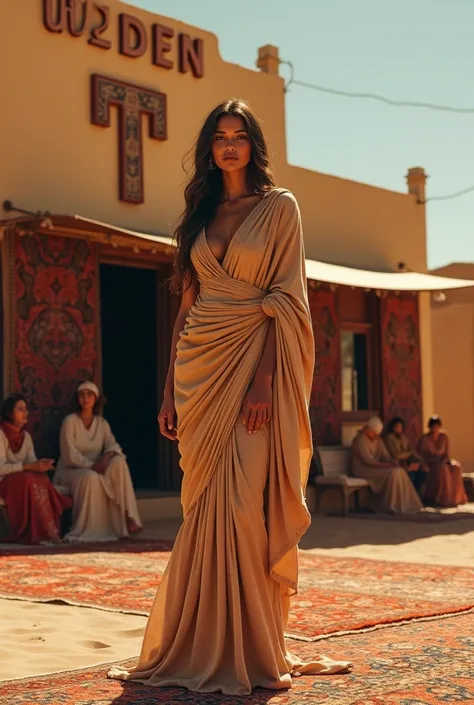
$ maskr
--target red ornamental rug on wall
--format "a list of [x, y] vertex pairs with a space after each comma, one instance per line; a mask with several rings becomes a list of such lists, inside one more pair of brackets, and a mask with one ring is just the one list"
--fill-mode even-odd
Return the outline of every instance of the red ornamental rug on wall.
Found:
[[315, 364], [310, 402], [310, 415], [314, 445], [331, 445], [340, 443], [340, 421], [341, 403], [340, 380], [341, 361], [340, 356], [340, 329], [337, 315], [336, 294], [327, 287], [321, 287], [316, 290], [310, 288], [308, 292], [315, 343]]
[[399, 415], [405, 422], [407, 434], [414, 443], [418, 440], [422, 432], [421, 363], [419, 335], [418, 297], [408, 294], [398, 296], [389, 293], [381, 302], [381, 331], [383, 398], [383, 417], [386, 422]]
[[[153, 688], [106, 679], [106, 672], [109, 666], [104, 664], [90, 668], [0, 683], [0, 700], [3, 705], [147, 705], [153, 703], [166, 703], [170, 705], [237, 705], [297, 705], [438, 705], [449, 703], [474, 703], [474, 680], [472, 676], [472, 656], [474, 645], [474, 614], [421, 622], [387, 629], [332, 638], [325, 641], [320, 650], [329, 657], [353, 661], [354, 669], [350, 674], [326, 676], [306, 676], [293, 679], [293, 688], [288, 691], [272, 691], [257, 689], [250, 696], [237, 697], [218, 694], [195, 694], [180, 688]], [[315, 644], [292, 642], [289, 648], [303, 659], [311, 659], [315, 654]], [[131, 667], [136, 660], [126, 660], [122, 665]]]
[[57, 458], [59, 453], [58, 442], [60, 424], [65, 415], [70, 412], [73, 395], [78, 383], [86, 379], [95, 379], [97, 374], [98, 354], [98, 329], [97, 306], [98, 298], [96, 253], [92, 245], [84, 240], [39, 234], [29, 234], [15, 239], [15, 288], [16, 292], [15, 331], [15, 388], [26, 396], [30, 410], [29, 426], [34, 439], [38, 456]]
[[[300, 592], [293, 598], [287, 635], [298, 640], [315, 641], [331, 635], [351, 632], [386, 624], [459, 612], [474, 608], [474, 570], [467, 568], [413, 564], [349, 558], [336, 558], [301, 550], [300, 555]], [[17, 552], [1, 551], [0, 597], [46, 602], [58, 600], [71, 604], [127, 613], [147, 615], [169, 558], [169, 544], [144, 540], [102, 545]]]

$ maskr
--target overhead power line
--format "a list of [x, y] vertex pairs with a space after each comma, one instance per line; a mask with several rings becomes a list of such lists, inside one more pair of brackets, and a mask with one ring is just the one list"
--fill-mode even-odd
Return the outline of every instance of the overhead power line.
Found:
[[400, 100], [393, 99], [379, 94], [347, 91], [333, 88], [298, 80], [294, 78], [294, 68], [291, 62], [281, 60], [281, 63], [289, 66], [291, 75], [285, 86], [285, 92], [293, 85], [302, 87], [321, 92], [342, 97], [354, 99], [367, 99], [376, 101], [393, 106], [398, 107], [420, 108], [425, 109], [462, 114], [474, 114], [474, 108], [464, 108], [425, 102]]
[[471, 186], [456, 192], [442, 196], [432, 196], [425, 199], [425, 202], [432, 201], [441, 201], [454, 199], [470, 193], [474, 192], [474, 185]]
[[[392, 99], [378, 94], [353, 92], [330, 88], [311, 83], [298, 80], [294, 78], [294, 67], [291, 61], [280, 60], [280, 63], [287, 65], [290, 69], [290, 78], [285, 85], [285, 91], [286, 93], [291, 85], [295, 85], [337, 96], [355, 99], [368, 99], [378, 101], [392, 106], [429, 109], [439, 111], [467, 114], [474, 114], [474, 108], [462, 108], [431, 103], [412, 101], [404, 101]], [[474, 185], [449, 194], [437, 196], [431, 196], [425, 199], [424, 203], [431, 201], [442, 201], [455, 199], [474, 192]]]

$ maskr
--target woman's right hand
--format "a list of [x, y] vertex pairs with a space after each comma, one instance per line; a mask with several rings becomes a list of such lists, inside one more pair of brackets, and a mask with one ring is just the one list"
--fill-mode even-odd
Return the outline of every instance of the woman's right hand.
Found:
[[176, 440], [176, 412], [173, 395], [166, 393], [158, 416], [158, 421], [161, 434], [170, 440]]

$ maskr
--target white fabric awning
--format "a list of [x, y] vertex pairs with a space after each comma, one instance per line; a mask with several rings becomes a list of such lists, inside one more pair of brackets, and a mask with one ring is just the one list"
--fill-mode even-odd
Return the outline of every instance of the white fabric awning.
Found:
[[[433, 292], [474, 287], [474, 280], [456, 279], [415, 272], [380, 272], [353, 268], [306, 259], [306, 271], [308, 279], [317, 282], [368, 289], [378, 291]], [[168, 246], [174, 247], [174, 242], [169, 236], [148, 234], [129, 230], [80, 216], [74, 215], [75, 220], [92, 225], [109, 233], [131, 237]]]
[[316, 281], [374, 290], [386, 291], [437, 292], [445, 290], [466, 288], [474, 286], [473, 280], [456, 279], [415, 272], [378, 272], [352, 268], [306, 259], [307, 278]]
[[82, 216], [78, 215], [74, 215], [74, 220], [95, 226], [95, 227], [103, 230], [103, 231], [112, 235], [114, 234], [128, 236], [136, 238], [150, 242], [154, 242], [168, 246], [174, 246], [174, 243], [171, 237], [163, 235], [154, 235], [126, 229]]

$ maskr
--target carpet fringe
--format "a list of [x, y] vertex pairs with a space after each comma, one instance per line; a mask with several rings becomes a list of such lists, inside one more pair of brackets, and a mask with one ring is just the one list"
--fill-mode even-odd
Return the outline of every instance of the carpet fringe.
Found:
[[[352, 634], [372, 632], [385, 628], [394, 628], [417, 622], [424, 622], [441, 620], [463, 616], [470, 613], [474, 613], [474, 607], [468, 609], [442, 615], [426, 617], [415, 618], [401, 622], [388, 623], [355, 630], [342, 631], [328, 635], [324, 635], [313, 639], [296, 639], [299, 641], [316, 641], [326, 639], [335, 638]], [[95, 668], [103, 667], [104, 671], [115, 665], [125, 665], [137, 659], [138, 655], [118, 660], [96, 663], [89, 666], [76, 669], [64, 669], [36, 675], [2, 679], [0, 684], [36, 680], [45, 679], [51, 676], [55, 676], [63, 674], [78, 674], [82, 672], [87, 672]], [[288, 638], [295, 639], [288, 635], [284, 635]]]
[[104, 667], [104, 670], [110, 670], [110, 668], [119, 664], [127, 664], [130, 660], [139, 660], [139, 653], [135, 656], [131, 656], [124, 659], [109, 661], [95, 663], [85, 667], [81, 667], [77, 669], [64, 669], [31, 676], [25, 676], [10, 678], [3, 678], [0, 682], [0, 686], [5, 683], [28, 681], [47, 678], [50, 676], [55, 676], [67, 674], [76, 675], [82, 672], [88, 672], [95, 668]]
[[[307, 637], [286, 632], [284, 633], [285, 638], [306, 643], [312, 643], [323, 640], [361, 633], [365, 633], [387, 628], [401, 626], [417, 622], [434, 621], [474, 612], [474, 606], [460, 608], [450, 612], [442, 612], [431, 615], [410, 618], [381, 623], [367, 627], [363, 627], [345, 630], [318, 635], [314, 637]], [[51, 604], [63, 604], [78, 607], [123, 614], [127, 614], [148, 617], [150, 612], [129, 609], [125, 610], [106, 606], [98, 606], [83, 603], [79, 601], [59, 599], [35, 598], [27, 597], [10, 593], [6, 594], [0, 592], [0, 598], [4, 599], [17, 600], [25, 602]]]
[[392, 628], [412, 624], [418, 622], [438, 621], [439, 620], [451, 618], [458, 616], [474, 613], [474, 607], [461, 608], [455, 611], [440, 613], [432, 615], [416, 617], [388, 622], [381, 623], [368, 627], [364, 627], [348, 630], [344, 630], [327, 634], [319, 635], [315, 637], [306, 637], [289, 633], [285, 633], [285, 638], [308, 643], [312, 643], [323, 640], [361, 633], [366, 633], [375, 631], [386, 628]]
[[56, 604], [61, 604], [78, 607], [123, 614], [127, 614], [147, 617], [149, 616], [149, 612], [141, 610], [125, 609], [127, 610], [101, 605], [99, 606], [69, 599], [56, 598], [52, 599], [19, 595], [12, 593], [4, 593], [0, 592], [0, 598], [3, 599], [16, 600], [33, 603]]

